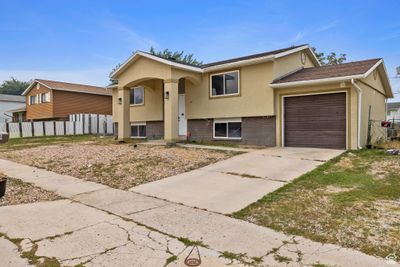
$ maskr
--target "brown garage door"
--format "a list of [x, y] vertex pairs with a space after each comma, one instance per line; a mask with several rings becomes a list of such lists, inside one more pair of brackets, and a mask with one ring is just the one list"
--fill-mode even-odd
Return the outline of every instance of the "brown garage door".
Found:
[[284, 98], [284, 146], [303, 147], [332, 148], [341, 149], [346, 149], [346, 93], [335, 93], [333, 94], [327, 94], [287, 97]]

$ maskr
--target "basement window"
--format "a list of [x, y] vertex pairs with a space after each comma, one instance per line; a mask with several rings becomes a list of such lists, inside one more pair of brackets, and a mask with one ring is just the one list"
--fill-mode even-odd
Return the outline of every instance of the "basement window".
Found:
[[146, 124], [144, 123], [135, 123], [131, 124], [131, 138], [146, 138]]
[[241, 119], [230, 119], [228, 120], [214, 120], [213, 135], [214, 139], [241, 139], [242, 125]]

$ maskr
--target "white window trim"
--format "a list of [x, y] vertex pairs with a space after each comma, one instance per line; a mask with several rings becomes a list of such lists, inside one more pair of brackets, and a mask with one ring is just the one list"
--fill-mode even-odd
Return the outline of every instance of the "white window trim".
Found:
[[[240, 95], [241, 90], [240, 85], [240, 71], [238, 70], [230, 70], [232, 71], [227, 71], [223, 72], [210, 74], [209, 80], [210, 84], [209, 86], [210, 90], [209, 92], [210, 98], [216, 98], [220, 97], [233, 96]], [[213, 76], [222, 75], [229, 73], [234, 73], [232, 72], [237, 72], [238, 74], [238, 91], [237, 93], [218, 95], [213, 95], [212, 92], [212, 78]], [[223, 82], [223, 89], [225, 93], [225, 82]]]
[[[33, 105], [38, 104], [38, 95], [30, 95], [29, 98], [29, 105]], [[33, 103], [31, 100], [32, 97], [35, 97], [35, 101]]]
[[[39, 94], [39, 100], [40, 98], [39, 102], [42, 103], [49, 103], [50, 101], [50, 92], [45, 92], [47, 93], [43, 93]], [[42, 101], [43, 94], [45, 97], [44, 101]], [[45, 96], [49, 95], [48, 96], [48, 97]]]
[[[146, 126], [146, 122], [136, 122], [134, 123], [129, 124], [132, 126]], [[147, 136], [132, 136], [131, 134], [131, 138], [134, 139], [146, 139], [147, 137]], [[146, 135], [147, 135], [147, 126], [146, 128]]]
[[133, 90], [141, 88], [143, 89], [143, 99], [142, 103], [136, 104], [130, 103], [130, 106], [143, 106], [145, 103], [145, 90], [144, 86], [136, 86], [134, 87], [133, 87], [129, 90]]
[[[213, 122], [213, 139], [222, 140], [242, 140], [242, 137], [228, 137], [230, 136], [222, 137], [216, 137], [215, 134], [215, 124], [218, 123], [227, 123], [227, 126], [225, 127], [228, 127], [228, 124], [228, 123], [233, 122], [238, 122], [242, 123], [242, 119], [240, 118], [231, 118], [229, 119], [214, 119]], [[228, 134], [228, 128], [227, 128], [227, 136]]]

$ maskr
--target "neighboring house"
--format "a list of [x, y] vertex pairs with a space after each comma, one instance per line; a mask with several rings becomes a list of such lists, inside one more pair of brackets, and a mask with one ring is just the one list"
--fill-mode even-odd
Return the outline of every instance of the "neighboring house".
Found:
[[25, 97], [17, 95], [12, 95], [0, 94], [0, 123], [9, 122], [13, 121], [12, 120], [12, 112], [10, 112], [10, 110], [19, 108], [23, 108], [25, 105]]
[[24, 107], [16, 109], [11, 110], [7, 111], [10, 112], [12, 115], [12, 122], [22, 122], [26, 121], [26, 108], [24, 105]]
[[374, 59], [329, 66], [321, 66], [309, 45], [303, 45], [197, 66], [182, 63], [138, 51], [110, 75], [112, 79], [117, 80], [118, 84], [108, 87], [113, 90], [113, 119], [118, 125], [118, 139], [123, 140], [130, 138], [163, 138], [168, 142], [175, 142], [184, 138], [188, 133], [190, 140], [203, 141], [219, 140], [236, 142], [240, 144], [250, 144], [270, 146], [319, 147], [325, 148], [354, 149], [366, 145], [368, 122], [368, 110], [371, 105], [371, 120], [385, 120], [385, 99], [393, 97], [387, 74], [382, 59]]
[[394, 102], [390, 103], [387, 103], [387, 120], [391, 120], [395, 119], [397, 123], [400, 123], [400, 102]]
[[26, 120], [67, 120], [70, 114], [83, 113], [103, 114], [108, 115], [112, 114], [112, 103], [111, 90], [103, 87], [91, 86], [87, 85], [45, 80], [39, 79], [35, 79], [27, 89], [22, 93], [26, 98]]

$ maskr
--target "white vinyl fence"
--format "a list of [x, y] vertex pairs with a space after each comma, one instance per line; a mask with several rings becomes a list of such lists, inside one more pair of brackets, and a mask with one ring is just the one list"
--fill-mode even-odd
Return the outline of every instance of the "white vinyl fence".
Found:
[[69, 121], [46, 121], [26, 122], [4, 123], [0, 123], [0, 132], [8, 132], [10, 138], [32, 137], [49, 136], [81, 135], [89, 134], [100, 135], [114, 135], [114, 127], [111, 115], [87, 114], [74, 114], [69, 116]]

